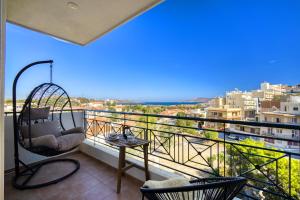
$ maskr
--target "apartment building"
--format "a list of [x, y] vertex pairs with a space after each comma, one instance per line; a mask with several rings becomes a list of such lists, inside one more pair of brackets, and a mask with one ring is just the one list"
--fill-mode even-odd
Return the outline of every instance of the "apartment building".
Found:
[[269, 101], [273, 99], [274, 99], [275, 96], [280, 96], [287, 91], [288, 86], [281, 84], [275, 84], [273, 85], [267, 82], [263, 82], [262, 84], [261, 82], [260, 88], [259, 90], [255, 90], [251, 92], [253, 98], [257, 98], [261, 100], [265, 100]]
[[261, 131], [260, 128], [260, 127], [253, 126], [247, 125], [232, 125], [229, 129], [230, 131], [238, 133], [249, 134], [249, 133], [251, 134], [255, 134], [259, 135]]
[[209, 107], [220, 108], [218, 107], [223, 107], [226, 103], [226, 99], [223, 97], [217, 97], [212, 99], [208, 102], [209, 106]]
[[271, 99], [273, 100], [268, 100], [260, 101], [259, 106], [259, 111], [262, 112], [269, 112], [280, 109], [280, 107], [281, 101], [278, 99]]
[[255, 118], [255, 113], [256, 115], [258, 102], [255, 98], [253, 98], [251, 93], [249, 92], [243, 92], [236, 89], [236, 90], [229, 92], [226, 93], [226, 105], [227, 105], [232, 108], [241, 108], [241, 116], [243, 120], [245, 120], [249, 118]]
[[[300, 96], [291, 96], [293, 95], [289, 96], [285, 102], [280, 102], [280, 107], [278, 110], [272, 111], [261, 112], [260, 117], [261, 121], [266, 122], [279, 123], [296, 124], [300, 124]], [[276, 137], [289, 139], [300, 140], [300, 130], [292, 130], [273, 128], [261, 128], [261, 134], [263, 135], [274, 136]], [[271, 144], [276, 147], [283, 148], [299, 148], [300, 143], [298, 142], [292, 142], [280, 141], [272, 139], [273, 140], [266, 140], [267, 143]]]
[[286, 92], [291, 93], [300, 93], [300, 84], [294, 86], [290, 86], [288, 87]]
[[[224, 107], [211, 107], [207, 109], [207, 118], [217, 119], [232, 120], [241, 120], [241, 108], [231, 108], [227, 106], [222, 106]], [[205, 124], [206, 129], [207, 128], [208, 128], [220, 130], [224, 129], [224, 125], [223, 123], [207, 122]], [[229, 128], [229, 124], [225, 124], [225, 128]]]
[[280, 110], [288, 113], [295, 114], [300, 114], [300, 96], [293, 95], [289, 95], [291, 96], [288, 96], [287, 101], [283, 102], [280, 102]]

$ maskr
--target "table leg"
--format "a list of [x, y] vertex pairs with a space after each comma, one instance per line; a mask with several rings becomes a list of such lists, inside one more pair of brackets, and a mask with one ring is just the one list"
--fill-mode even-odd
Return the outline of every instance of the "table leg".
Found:
[[125, 147], [120, 147], [119, 150], [119, 161], [118, 165], [117, 180], [117, 193], [120, 193], [121, 187], [121, 181], [123, 170], [122, 170], [124, 166], [125, 160]]
[[148, 144], [144, 145], [143, 144], [144, 158], [144, 165], [145, 175], [145, 179], [148, 180], [150, 179], [150, 176], [148, 166]]

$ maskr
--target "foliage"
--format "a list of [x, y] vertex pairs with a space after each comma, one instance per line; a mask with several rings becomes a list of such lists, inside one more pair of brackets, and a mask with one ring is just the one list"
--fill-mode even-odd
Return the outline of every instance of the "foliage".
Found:
[[126, 112], [141, 112], [147, 114], [158, 114], [162, 112], [166, 109], [164, 106], [147, 106], [139, 104], [135, 104], [137, 105], [132, 105], [124, 106], [124, 108], [122, 110]]
[[[267, 182], [271, 180], [275, 183], [277, 181], [280, 186], [288, 195], [289, 189], [289, 161], [288, 157], [281, 157], [285, 154], [277, 152], [272, 149], [266, 149], [264, 142], [261, 142], [250, 139], [247, 139], [238, 143], [242, 144], [247, 146], [235, 145], [226, 145], [226, 156], [229, 156], [226, 160], [226, 165], [232, 167], [227, 167], [226, 175], [227, 174], [235, 176], [247, 171], [252, 170], [248, 173], [245, 174], [246, 177], [251, 178], [255, 178]], [[292, 158], [291, 161], [291, 194], [295, 199], [300, 199], [300, 161]], [[247, 183], [275, 192], [279, 192], [278, 188], [271, 186], [249, 179]], [[277, 197], [266, 192], [262, 194], [268, 199], [277, 199]], [[276, 162], [274, 159], [278, 159], [278, 169], [276, 170]], [[278, 178], [276, 178], [276, 171], [278, 172]], [[253, 170], [256, 167], [259, 169]]]
[[106, 101], [106, 105], [110, 107], [115, 106], [116, 106], [116, 102], [114, 101], [110, 102], [112, 101], [108, 101], [107, 103]]
[[82, 97], [78, 97], [77, 100], [79, 100], [80, 104], [87, 103], [91, 102], [90, 101], [88, 98]]
[[[116, 113], [111, 113], [111, 117], [113, 117], [109, 119], [113, 122], [116, 122], [118, 120], [114, 118], [118, 118], [120, 116]], [[111, 111], [115, 112], [116, 110], [114, 107], [110, 106], [109, 105], [108, 110]]]
[[[198, 131], [193, 128], [197, 127], [197, 122], [190, 120], [181, 119], [177, 119], [176, 122], [176, 126], [180, 126], [179, 130], [184, 133], [194, 134], [198, 134]], [[186, 114], [182, 112], [178, 112], [177, 115], [177, 117], [185, 117], [186, 115]]]
[[219, 135], [219, 133], [215, 131], [204, 131], [204, 133], [203, 133], [205, 138], [210, 139], [218, 139]]
[[6, 99], [5, 102], [5, 104], [12, 104], [12, 99]]

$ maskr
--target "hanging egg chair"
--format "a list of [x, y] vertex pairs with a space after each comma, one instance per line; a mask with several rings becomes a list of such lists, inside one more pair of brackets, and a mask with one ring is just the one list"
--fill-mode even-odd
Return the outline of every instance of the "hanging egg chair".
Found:
[[[52, 83], [52, 60], [42, 61], [32, 63], [23, 68], [17, 75], [13, 84], [13, 111], [14, 133], [15, 163], [15, 171], [14, 186], [18, 189], [30, 189], [42, 187], [62, 181], [76, 172], [80, 167], [80, 163], [76, 160], [67, 158], [63, 159], [56, 158], [54, 159], [48, 159], [32, 166], [27, 165], [19, 158], [19, 146], [35, 154], [51, 158], [51, 157], [60, 155], [73, 150], [81, 144], [85, 137], [83, 128], [76, 125], [70, 99], [67, 93], [63, 88], [56, 84]], [[20, 112], [16, 111], [17, 86], [18, 78], [28, 69], [42, 64], [49, 64], [50, 68], [50, 82], [43, 83], [35, 87], [30, 93], [26, 99]], [[60, 177], [54, 179], [36, 183], [31, 183], [31, 180], [42, 167], [42, 166], [59, 162], [73, 164], [73, 169]], [[23, 165], [22, 170], [20, 165]]]

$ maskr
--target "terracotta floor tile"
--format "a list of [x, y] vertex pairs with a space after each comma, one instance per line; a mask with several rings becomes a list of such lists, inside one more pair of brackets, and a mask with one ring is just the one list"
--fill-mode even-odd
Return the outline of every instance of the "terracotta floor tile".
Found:
[[[130, 200], [141, 199], [139, 188], [143, 183], [125, 175], [122, 180], [122, 190], [120, 194], [116, 194], [116, 169], [104, 164], [99, 161], [80, 153], [69, 156], [70, 157], [79, 160], [81, 164], [81, 167], [78, 172], [73, 175], [62, 182], [38, 189], [28, 190], [23, 190], [23, 191], [13, 188], [12, 181], [13, 176], [10, 174], [5, 176], [5, 200], [72, 200], [111, 200]], [[59, 163], [57, 164], [50, 165], [38, 174], [33, 180], [36, 181], [42, 181], [57, 177], [57, 173], [66, 173], [72, 167], [70, 166]]]

